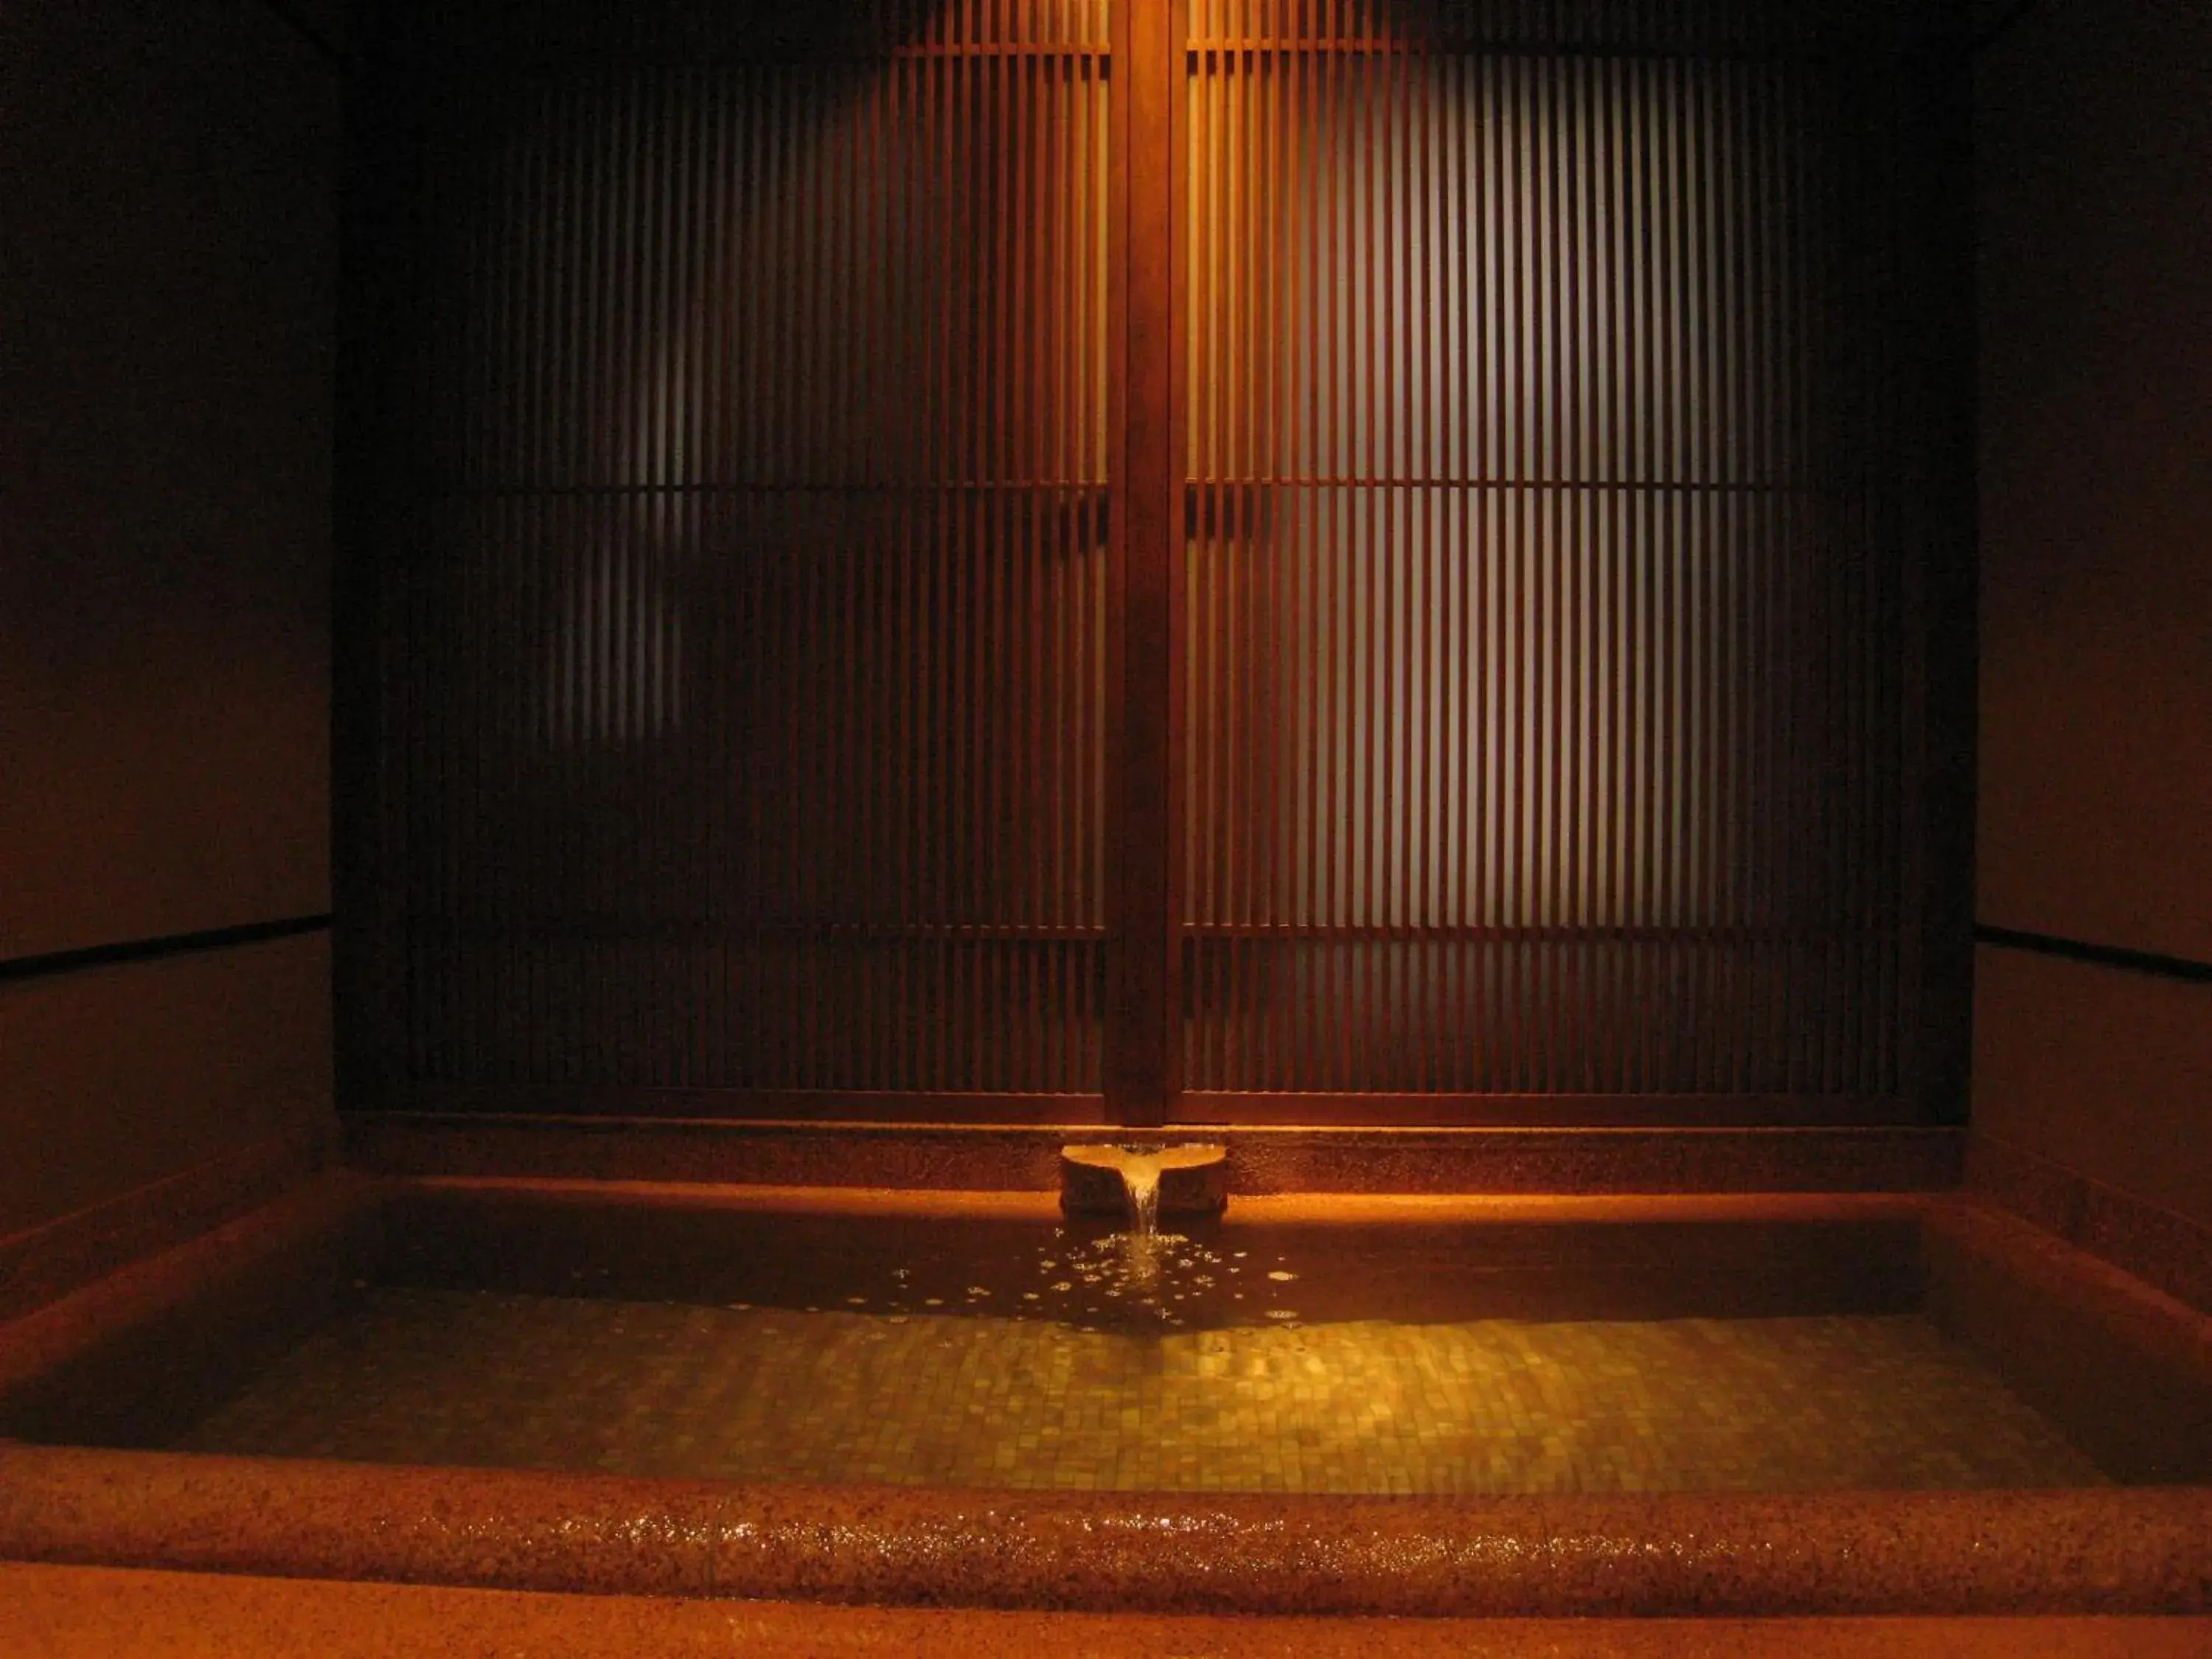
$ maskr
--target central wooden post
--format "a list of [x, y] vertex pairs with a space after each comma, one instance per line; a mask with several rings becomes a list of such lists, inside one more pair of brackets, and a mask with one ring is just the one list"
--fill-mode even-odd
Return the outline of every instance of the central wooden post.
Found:
[[1115, 8], [1112, 69], [1118, 301], [1111, 349], [1121, 404], [1113, 499], [1116, 558], [1110, 689], [1115, 702], [1109, 862], [1115, 945], [1109, 1000], [1105, 1082], [1109, 1113], [1121, 1123], [1163, 1124], [1179, 1089], [1182, 994], [1176, 899], [1182, 842], [1179, 741], [1182, 697], [1181, 617], [1182, 284], [1177, 252], [1182, 241], [1182, 99], [1187, 0], [1122, 0]]

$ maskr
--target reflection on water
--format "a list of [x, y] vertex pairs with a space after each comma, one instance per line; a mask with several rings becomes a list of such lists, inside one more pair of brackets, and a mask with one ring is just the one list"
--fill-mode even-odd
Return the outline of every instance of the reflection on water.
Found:
[[1226, 1323], [1255, 1316], [1260, 1285], [1248, 1251], [1225, 1249], [1183, 1234], [1138, 1228], [1121, 1230], [1092, 1237], [1071, 1237], [1061, 1229], [1053, 1250], [1038, 1254], [1038, 1273], [1051, 1275], [1039, 1291], [1023, 1293], [1042, 1312], [1081, 1328], [1182, 1328], [1206, 1315], [1206, 1323]]
[[412, 1229], [394, 1246], [392, 1276], [186, 1438], [198, 1449], [729, 1478], [1147, 1490], [1515, 1492], [2084, 1484], [2099, 1473], [2035, 1413], [1918, 1314], [1917, 1235], [1887, 1223], [1848, 1231], [1685, 1224], [1287, 1225], [1178, 1217], [1165, 1231], [1032, 1212], [957, 1219], [731, 1208], [639, 1224], [611, 1208], [517, 1231]]
[[[1061, 1320], [959, 1310], [940, 1297], [893, 1309], [721, 1307], [428, 1291], [374, 1291], [355, 1313], [307, 1341], [185, 1439], [191, 1449], [424, 1462], [554, 1468], [700, 1478], [1085, 1489], [1479, 1493], [2040, 1486], [2097, 1483], [2094, 1467], [1967, 1356], [1916, 1316], [1630, 1322], [1312, 1322], [1261, 1304], [1289, 1290], [1249, 1258], [1162, 1236], [1148, 1288], [1125, 1269], [1121, 1235], [1079, 1242], [1033, 1264], [1056, 1277], [1033, 1294], [1088, 1308], [1147, 1307], [1151, 1328], [1078, 1328]], [[1202, 1276], [1259, 1305], [1253, 1325], [1177, 1328]]]
[[[835, 1263], [834, 1285], [818, 1262], [732, 1263], [726, 1283], [747, 1286], [741, 1295], [716, 1295], [713, 1274], [694, 1274], [672, 1299], [740, 1310], [776, 1305], [812, 1314], [839, 1307], [888, 1316], [955, 1316], [1053, 1321], [1080, 1329], [1142, 1333], [1295, 1321], [1302, 1317], [1286, 1286], [1304, 1282], [1305, 1267], [1289, 1244], [1230, 1243], [1217, 1221], [1201, 1218], [1179, 1223], [1179, 1231], [1147, 1231], [1082, 1220], [1024, 1231], [1023, 1241], [990, 1257], [920, 1255], [902, 1263], [860, 1253]], [[644, 1300], [634, 1275], [610, 1265], [573, 1270], [557, 1288], [563, 1294]], [[1355, 1291], [1349, 1281], [1335, 1287], [1337, 1302]], [[1353, 1279], [1371, 1287], [1376, 1280], [1355, 1269]]]

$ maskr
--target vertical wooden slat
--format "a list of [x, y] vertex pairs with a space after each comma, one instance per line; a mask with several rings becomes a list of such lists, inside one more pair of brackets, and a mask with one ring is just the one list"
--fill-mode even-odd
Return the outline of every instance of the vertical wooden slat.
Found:
[[491, 58], [443, 71], [484, 95], [434, 109], [411, 169], [423, 306], [393, 309], [390, 559], [374, 563], [383, 826], [373, 835], [400, 1083], [563, 1081], [787, 1090], [1102, 1091], [1134, 1117], [1166, 1109], [1182, 1064], [1205, 1091], [1435, 1096], [1447, 1115], [1486, 1090], [1893, 1098], [1909, 1080], [1930, 858], [1921, 611], [1938, 602], [1915, 572], [1941, 486], [1913, 447], [1935, 414], [1893, 317], [1935, 258], [1881, 180], [1913, 173], [1918, 71], [1739, 0], [1685, 9], [1498, 5], [1395, 10], [1337, 1], [1110, 9], [1024, 0], [855, 13], [844, 55], [794, 57], [744, 23], [731, 67], [690, 68], [631, 19], [570, 65]]
[[[1821, 159], [1847, 128], [1806, 91], [1867, 72], [1831, 57], [1785, 58], [1794, 25], [1729, 1], [1690, 15], [1648, 8], [1610, 25], [1579, 10], [1457, 12], [1453, 38], [1346, 6], [1204, 8], [1189, 55], [1194, 157], [1223, 177], [1193, 181], [1189, 375], [1198, 385], [1192, 632], [1187, 960], [1211, 964], [1188, 1051], [1207, 1091], [1669, 1092], [1867, 1097], [1891, 1094], [1881, 963], [1895, 905], [1870, 899], [1899, 810], [1877, 799], [1897, 630], [1875, 595], [1899, 547], [1874, 521], [1838, 516], [1839, 434], [1880, 415], [1849, 386], [1829, 321], [1846, 318], [1859, 356], [1871, 343], [1844, 250], [1875, 228]], [[1274, 1032], [1308, 1036], [1278, 1063]]]
[[[1097, 1090], [1091, 969], [1104, 933], [1096, 892], [1100, 774], [1070, 726], [1096, 732], [1106, 688], [1085, 668], [1100, 623], [1099, 369], [1100, 41], [1005, 3], [967, 9], [936, 42], [981, 52], [917, 57], [859, 27], [865, 59], [684, 69], [650, 51], [650, 25], [568, 66], [532, 62], [509, 97], [489, 62], [487, 95], [434, 123], [420, 174], [450, 181], [423, 204], [427, 280], [445, 285], [418, 346], [415, 457], [384, 487], [421, 495], [387, 659], [405, 667], [386, 727], [413, 783], [392, 797], [409, 824], [383, 863], [401, 876], [403, 1080], [766, 1087]], [[952, 1025], [933, 1071], [921, 1054], [933, 1028], [897, 1011], [933, 1007]], [[924, 215], [887, 173], [915, 169], [948, 213]], [[1050, 134], [1060, 161], [1027, 160], [1033, 134]], [[951, 440], [925, 457], [907, 439], [935, 429]]]

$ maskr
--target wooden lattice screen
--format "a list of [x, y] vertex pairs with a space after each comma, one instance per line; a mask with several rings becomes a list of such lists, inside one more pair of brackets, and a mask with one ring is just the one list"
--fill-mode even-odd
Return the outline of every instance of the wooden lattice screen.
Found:
[[348, 1085], [354, 1103], [914, 1120], [1708, 1121], [1908, 1118], [1928, 1110], [1931, 837], [1929, 568], [1956, 556], [1943, 215], [1951, 58], [1905, 6], [1565, 0], [1459, 6], [1370, 0], [908, 0], [772, 9], [566, 4], [389, 8], [369, 32], [356, 181], [341, 926]]

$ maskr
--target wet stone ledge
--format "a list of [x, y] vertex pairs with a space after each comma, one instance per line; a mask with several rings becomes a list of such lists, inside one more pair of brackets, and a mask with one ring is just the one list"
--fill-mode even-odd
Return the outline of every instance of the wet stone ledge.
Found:
[[1427, 1500], [1319, 1498], [1212, 1498], [841, 1487], [786, 1487], [0, 1445], [0, 1559], [523, 1589], [1124, 1612], [1449, 1616], [1736, 1616], [1928, 1614], [2203, 1614], [2212, 1612], [2212, 1490]]

